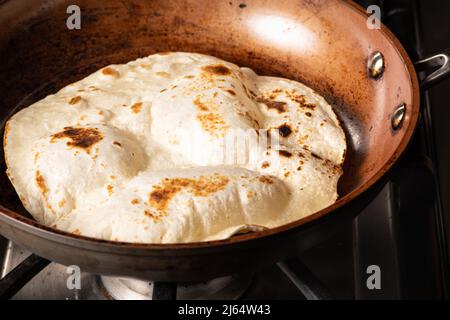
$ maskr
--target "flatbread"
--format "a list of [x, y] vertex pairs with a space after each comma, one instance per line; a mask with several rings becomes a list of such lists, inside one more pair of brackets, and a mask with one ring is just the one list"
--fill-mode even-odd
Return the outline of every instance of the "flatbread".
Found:
[[226, 238], [238, 232], [279, 226], [309, 215], [334, 203], [337, 198], [337, 183], [341, 175], [346, 148], [345, 135], [331, 106], [313, 90], [297, 82], [280, 78], [259, 76], [252, 71], [214, 57], [191, 53], [174, 52], [153, 55], [122, 65], [108, 66], [15, 114], [6, 124], [4, 144], [8, 175], [26, 209], [41, 223], [74, 233], [109, 240], [148, 243], [182, 243]]

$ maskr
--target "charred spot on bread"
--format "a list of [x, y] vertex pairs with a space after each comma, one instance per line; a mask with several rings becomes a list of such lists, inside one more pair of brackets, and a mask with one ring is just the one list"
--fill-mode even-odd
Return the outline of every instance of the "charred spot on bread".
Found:
[[65, 127], [63, 131], [53, 134], [50, 141], [53, 143], [61, 139], [68, 139], [67, 146], [82, 149], [88, 153], [89, 153], [92, 146], [99, 142], [103, 139], [103, 134], [96, 128], [83, 128]]

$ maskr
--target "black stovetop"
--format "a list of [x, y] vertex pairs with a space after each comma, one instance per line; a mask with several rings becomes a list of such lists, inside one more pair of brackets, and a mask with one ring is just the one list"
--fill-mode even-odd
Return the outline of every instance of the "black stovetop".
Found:
[[[422, 114], [419, 125], [408, 152], [394, 171], [392, 180], [376, 201], [355, 220], [353, 234], [355, 271], [354, 293], [356, 298], [441, 298], [448, 297], [449, 289], [449, 257], [450, 213], [450, 150], [446, 144], [450, 135], [450, 127], [445, 120], [450, 119], [450, 109], [445, 104], [450, 98], [450, 79], [422, 94]], [[413, 61], [438, 52], [450, 46], [450, 21], [447, 16], [450, 11], [450, 1], [391, 0], [381, 1], [356, 1], [365, 6], [373, 4], [379, 5], [382, 10], [382, 20], [401, 41]], [[384, 275], [384, 288], [380, 290], [367, 290], [365, 283], [367, 276], [365, 269], [368, 264], [379, 264]]]
[[[406, 154], [395, 169], [391, 180], [373, 203], [347, 228], [325, 243], [301, 256], [303, 260], [327, 286], [335, 297], [365, 299], [421, 299], [448, 298], [450, 285], [449, 275], [450, 233], [450, 151], [448, 144], [450, 133], [450, 107], [445, 105], [450, 99], [450, 79], [422, 94], [422, 113], [418, 128]], [[450, 46], [450, 21], [447, 16], [450, 11], [450, 1], [389, 0], [367, 1], [356, 1], [365, 7], [376, 4], [381, 8], [383, 21], [402, 43], [413, 61], [438, 52]], [[368, 290], [366, 283], [368, 276], [366, 268], [371, 265], [377, 265], [381, 268], [382, 282], [381, 290]]]

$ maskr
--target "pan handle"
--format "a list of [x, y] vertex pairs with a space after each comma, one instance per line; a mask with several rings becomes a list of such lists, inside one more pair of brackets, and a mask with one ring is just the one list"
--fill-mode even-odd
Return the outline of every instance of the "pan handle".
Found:
[[421, 89], [424, 90], [441, 81], [450, 76], [450, 48], [442, 52], [421, 60], [415, 63], [415, 66], [418, 73], [422, 72], [427, 73], [425, 77], [421, 80], [420, 85]]

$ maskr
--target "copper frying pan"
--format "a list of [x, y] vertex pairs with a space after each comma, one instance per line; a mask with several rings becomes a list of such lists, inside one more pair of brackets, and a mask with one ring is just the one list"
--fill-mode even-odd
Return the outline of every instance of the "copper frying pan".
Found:
[[[2, 159], [0, 174], [0, 234], [41, 256], [67, 265], [76, 264], [84, 271], [108, 275], [117, 275], [156, 280], [185, 281], [203, 280], [274, 262], [320, 241], [361, 211], [386, 181], [388, 172], [404, 151], [414, 131], [419, 115], [419, 84], [414, 67], [404, 50], [387, 28], [368, 29], [366, 11], [349, 2], [333, 0], [268, 0], [227, 0], [209, 1], [189, 0], [119, 1], [77, 0], [82, 12], [82, 30], [68, 30], [65, 22], [70, 1], [58, 0], [29, 1], [25, 0], [0, 1], [0, 117], [4, 121], [14, 112], [109, 63], [121, 63], [159, 51], [190, 51], [211, 54], [254, 69], [261, 74], [282, 76], [302, 81], [319, 92], [333, 105], [345, 128], [349, 145], [344, 175], [340, 185], [340, 199], [333, 205], [309, 217], [275, 229], [233, 237], [227, 240], [202, 243], [163, 245], [130, 244], [104, 241], [73, 235], [42, 226], [31, 219], [21, 205], [5, 174], [5, 165]], [[449, 74], [448, 55], [442, 54], [420, 62], [420, 68], [438, 70], [425, 79], [424, 86], [434, 83]]]

